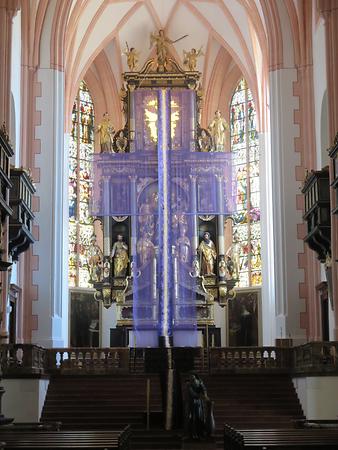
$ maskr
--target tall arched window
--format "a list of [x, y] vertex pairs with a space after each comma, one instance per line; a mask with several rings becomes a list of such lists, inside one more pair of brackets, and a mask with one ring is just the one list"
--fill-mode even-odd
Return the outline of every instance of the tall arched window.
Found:
[[239, 287], [246, 287], [262, 284], [261, 256], [260, 198], [259, 179], [259, 149], [258, 134], [256, 130], [256, 112], [251, 92], [245, 79], [241, 79], [236, 88], [231, 101], [230, 114], [231, 149], [233, 157], [234, 176], [237, 182], [236, 212], [234, 216], [233, 229], [233, 243], [239, 254]]
[[89, 282], [88, 259], [88, 252], [94, 232], [93, 222], [92, 218], [89, 214], [89, 194], [91, 185], [90, 174], [90, 162], [94, 149], [94, 113], [93, 104], [87, 85], [82, 81], [76, 98], [73, 105], [72, 116], [72, 128], [69, 146], [69, 287], [93, 287]]

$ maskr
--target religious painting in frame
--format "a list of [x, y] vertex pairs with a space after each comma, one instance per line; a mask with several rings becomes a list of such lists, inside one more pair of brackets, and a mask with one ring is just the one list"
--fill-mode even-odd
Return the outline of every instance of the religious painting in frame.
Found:
[[95, 291], [75, 289], [70, 291], [70, 347], [100, 347], [100, 330], [101, 326], [100, 307], [100, 303], [94, 299], [94, 295]]
[[232, 347], [244, 347], [259, 346], [261, 341], [261, 289], [259, 288], [236, 289], [237, 296], [228, 303], [228, 345]]

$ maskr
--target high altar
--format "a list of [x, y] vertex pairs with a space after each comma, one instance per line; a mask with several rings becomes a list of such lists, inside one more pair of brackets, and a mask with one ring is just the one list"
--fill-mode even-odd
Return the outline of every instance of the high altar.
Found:
[[214, 327], [214, 302], [224, 305], [235, 296], [234, 288], [238, 274], [235, 253], [229, 251], [224, 232], [226, 219], [231, 219], [233, 200], [233, 185], [230, 153], [225, 151], [225, 133], [227, 125], [218, 110], [208, 129], [201, 128], [200, 121], [203, 96], [200, 81], [201, 72], [196, 71], [196, 60], [199, 54], [195, 49], [185, 53], [185, 70], [168, 54], [168, 40], [161, 29], [158, 34], [152, 34], [151, 41], [156, 45], [156, 57], [147, 61], [140, 71], [136, 71], [137, 53], [132, 47], [127, 53], [129, 71], [123, 74], [125, 84], [120, 92], [125, 120], [124, 128], [115, 132], [107, 114], [99, 126], [100, 140], [100, 153], [95, 154], [93, 165], [93, 191], [92, 214], [101, 219], [103, 232], [103, 253], [93, 241], [93, 255], [90, 262], [91, 281], [96, 290], [95, 298], [108, 307], [116, 301], [118, 313], [117, 326], [124, 330], [134, 329], [134, 346], [198, 346], [197, 328]]

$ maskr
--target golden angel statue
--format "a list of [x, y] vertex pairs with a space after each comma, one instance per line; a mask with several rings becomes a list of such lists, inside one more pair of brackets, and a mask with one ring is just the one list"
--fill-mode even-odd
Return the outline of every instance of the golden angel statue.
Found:
[[111, 256], [112, 256], [114, 263], [114, 277], [122, 276], [126, 276], [127, 267], [129, 262], [128, 251], [128, 247], [126, 243], [125, 243], [121, 234], [118, 234], [116, 242], [113, 244]]
[[188, 36], [189, 35], [185, 35], [173, 41], [169, 38], [165, 36], [163, 29], [160, 29], [158, 33], [159, 34], [151, 33], [150, 38], [150, 49], [155, 44], [156, 48], [157, 62], [157, 68], [159, 72], [163, 72], [167, 70], [168, 60], [168, 46], [175, 43]]
[[150, 49], [155, 43], [156, 49], [157, 60], [158, 68], [159, 72], [162, 72], [166, 70], [167, 64], [168, 46], [174, 42], [169, 38], [164, 35], [164, 30], [160, 29], [158, 33], [159, 34], [151, 33], [150, 38]]
[[184, 50], [183, 51], [183, 63], [186, 68], [190, 71], [196, 71], [197, 59], [199, 57], [204, 55], [204, 54], [201, 47], [198, 51], [194, 48], [190, 49], [192, 50], [188, 52]]
[[127, 64], [130, 71], [133, 72], [136, 70], [138, 65], [140, 52], [136, 51], [137, 50], [133, 47], [129, 48], [128, 44], [126, 42], [126, 49], [123, 53], [127, 58]]
[[100, 142], [101, 153], [111, 152], [112, 148], [113, 136], [115, 132], [114, 128], [110, 121], [110, 119], [108, 113], [104, 113], [102, 122], [98, 125], [97, 130], [99, 134]]
[[225, 144], [226, 132], [229, 128], [229, 127], [225, 119], [221, 116], [221, 112], [217, 109], [213, 120], [208, 127], [213, 140], [214, 151], [221, 152], [225, 151]]
[[198, 253], [200, 257], [200, 261], [201, 273], [203, 275], [215, 275], [214, 270], [214, 266], [216, 261], [217, 255], [216, 248], [214, 242], [211, 240], [209, 232], [204, 232], [203, 239], [199, 245], [198, 249]]

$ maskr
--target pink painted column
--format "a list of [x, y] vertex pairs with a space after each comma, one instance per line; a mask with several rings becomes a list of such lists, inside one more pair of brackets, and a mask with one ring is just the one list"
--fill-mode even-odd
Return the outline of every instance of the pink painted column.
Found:
[[[337, 82], [338, 64], [338, 2], [335, 0], [319, 0], [318, 4], [320, 12], [323, 16], [325, 21], [326, 45], [327, 77], [328, 105], [329, 133], [329, 141], [332, 145], [338, 130], [338, 86]], [[338, 250], [338, 215], [332, 215], [331, 230], [332, 266], [333, 298], [334, 303], [335, 325], [334, 334], [336, 341], [338, 338]], [[331, 189], [331, 207], [336, 207], [336, 193]], [[333, 168], [331, 162], [330, 167], [330, 179], [332, 182], [333, 176]]]

